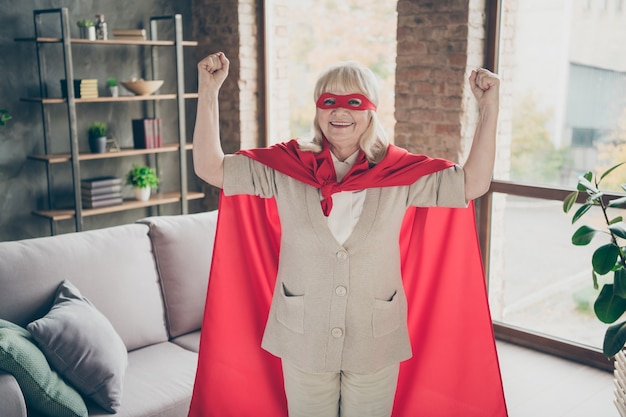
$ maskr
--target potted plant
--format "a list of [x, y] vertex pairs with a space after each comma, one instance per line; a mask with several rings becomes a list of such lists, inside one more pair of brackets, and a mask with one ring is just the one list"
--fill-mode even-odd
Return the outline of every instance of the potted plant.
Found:
[[102, 122], [93, 122], [88, 129], [89, 140], [89, 144], [91, 152], [96, 153], [104, 153], [106, 150], [106, 144], [107, 140], [106, 136], [107, 130], [107, 125]]
[[6, 125], [8, 121], [12, 118], [8, 110], [4, 109], [0, 109], [0, 126], [2, 126]]
[[95, 26], [93, 21], [89, 19], [82, 19], [77, 22], [80, 32], [80, 37], [83, 39], [96, 40], [96, 35]]
[[[574, 245], [588, 245], [598, 235], [602, 235], [607, 238], [606, 242], [595, 250], [591, 258], [593, 286], [599, 288], [598, 280], [599, 276], [607, 275], [607, 281], [602, 287], [594, 303], [594, 312], [598, 319], [607, 324], [615, 323], [626, 311], [626, 240], [626, 224], [621, 216], [611, 218], [608, 209], [612, 207], [617, 207], [626, 203], [626, 197], [606, 198], [605, 193], [599, 187], [603, 179], [624, 163], [619, 163], [598, 176], [589, 171], [579, 178], [577, 190], [569, 194], [564, 201], [563, 209], [566, 214], [572, 209], [580, 193], [587, 193], [586, 202], [572, 215], [572, 223], [576, 222], [594, 207], [598, 207], [602, 211], [604, 222], [603, 228], [589, 225], [582, 225], [574, 233], [571, 240]], [[626, 320], [609, 327], [605, 334], [603, 345], [603, 352], [608, 357], [614, 356], [623, 348], [626, 341]], [[621, 184], [622, 189], [626, 192], [626, 184]]]
[[[626, 401], [624, 394], [626, 390], [626, 374], [624, 366], [626, 359], [624, 348], [626, 341], [626, 321], [617, 322], [626, 310], [626, 223], [622, 216], [611, 216], [609, 209], [626, 205], [626, 196], [609, 197], [599, 188], [602, 181], [625, 162], [623, 162], [610, 168], [598, 176], [589, 171], [579, 178], [577, 189], [566, 197], [563, 204], [564, 213], [568, 213], [576, 202], [580, 193], [586, 193], [587, 197], [585, 201], [572, 216], [572, 223], [576, 222], [596, 206], [602, 211], [603, 225], [582, 225], [573, 234], [571, 240], [574, 245], [587, 245], [598, 235], [606, 237], [605, 242], [594, 251], [591, 259], [593, 284], [595, 289], [599, 289], [599, 278], [602, 277], [603, 285], [594, 302], [594, 313], [599, 320], [610, 325], [606, 330], [603, 343], [603, 354], [608, 357], [615, 357], [615, 382], [618, 387], [615, 391], [616, 403], [620, 415], [626, 416], [626, 409], [622, 406]], [[622, 190], [626, 191], [626, 184], [621, 184]]]
[[109, 90], [111, 97], [118, 97], [119, 93], [119, 88], [117, 79], [113, 77], [109, 77], [107, 80], [107, 86]]
[[154, 169], [148, 166], [142, 165], [133, 165], [132, 169], [127, 174], [126, 179], [126, 183], [133, 186], [135, 197], [141, 201], [146, 201], [150, 198], [151, 189], [159, 185], [159, 179]]

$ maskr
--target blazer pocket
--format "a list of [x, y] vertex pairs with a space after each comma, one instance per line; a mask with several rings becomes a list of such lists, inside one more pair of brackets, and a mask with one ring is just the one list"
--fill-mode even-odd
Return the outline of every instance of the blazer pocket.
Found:
[[375, 299], [375, 303], [373, 315], [373, 321], [372, 325], [373, 337], [378, 338], [390, 334], [400, 327], [400, 313], [397, 292], [394, 293], [390, 300]]
[[293, 295], [287, 290], [283, 284], [281, 287], [281, 292], [276, 307], [276, 314], [278, 322], [279, 322], [290, 330], [300, 334], [304, 334], [304, 295]]

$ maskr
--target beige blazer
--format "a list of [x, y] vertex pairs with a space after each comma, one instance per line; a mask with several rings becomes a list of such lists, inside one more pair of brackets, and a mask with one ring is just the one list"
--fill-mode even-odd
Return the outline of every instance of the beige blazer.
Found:
[[402, 219], [408, 206], [432, 206], [465, 207], [463, 170], [457, 166], [420, 178], [414, 185], [368, 189], [360, 218], [350, 237], [341, 246], [334, 238], [322, 213], [319, 190], [291, 178], [242, 155], [227, 155], [224, 164], [224, 191], [226, 195], [247, 194], [276, 199], [282, 230], [278, 274], [272, 302], [262, 342], [262, 348], [310, 372], [330, 372], [342, 370], [369, 374], [381, 368], [410, 358], [412, 353], [407, 328], [407, 302], [402, 283], [400, 267], [399, 235]]

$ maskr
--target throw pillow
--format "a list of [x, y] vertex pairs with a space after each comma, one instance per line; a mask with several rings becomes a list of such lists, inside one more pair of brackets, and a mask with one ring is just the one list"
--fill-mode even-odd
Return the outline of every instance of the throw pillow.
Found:
[[10, 322], [0, 319], [0, 369], [12, 374], [17, 381], [23, 394], [27, 407], [44, 415], [54, 417], [85, 417], [89, 414], [84, 401], [78, 392], [64, 382], [62, 378], [54, 371], [50, 367], [44, 355], [34, 343], [28, 331]]
[[29, 324], [27, 328], [46, 356], [53, 368], [66, 378], [77, 390], [109, 412], [118, 412], [121, 402], [123, 381], [127, 364], [127, 349], [109, 321], [89, 300], [82, 296], [77, 288], [68, 281], [63, 281], [57, 291], [53, 307], [44, 317]]

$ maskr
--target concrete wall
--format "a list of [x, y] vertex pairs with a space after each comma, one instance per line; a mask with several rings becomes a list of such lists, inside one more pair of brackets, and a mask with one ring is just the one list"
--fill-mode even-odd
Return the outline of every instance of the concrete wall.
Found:
[[[15, 42], [14, 38], [35, 36], [32, 10], [65, 7], [69, 8], [72, 37], [78, 37], [77, 20], [85, 18], [95, 19], [95, 13], [104, 13], [110, 31], [114, 28], [148, 28], [150, 16], [182, 14], [185, 39], [192, 39], [191, 3], [187, 1], [157, 0], [126, 1], [42, 0], [31, 1], [5, 0], [0, 18], [0, 66], [3, 76], [0, 82], [0, 108], [10, 110], [13, 119], [5, 126], [0, 126], [0, 240], [10, 240], [49, 235], [49, 221], [31, 215], [31, 210], [47, 208], [45, 164], [28, 159], [28, 155], [43, 153], [42, 116], [39, 105], [20, 101], [22, 97], [39, 96], [36, 49], [34, 43]], [[144, 65], [149, 62], [149, 48], [133, 46], [90, 46], [75, 45], [72, 50], [75, 78], [95, 78], [99, 79], [100, 95], [106, 95], [105, 81], [109, 76], [124, 80], [134, 77], [153, 78]], [[143, 103], [88, 103], [77, 105], [79, 141], [82, 149], [88, 149], [86, 131], [89, 124], [94, 121], [108, 122], [110, 129], [109, 136], [115, 138], [121, 146], [132, 147], [131, 118], [142, 118], [151, 109]], [[124, 175], [133, 163], [146, 163], [146, 157], [130, 157], [87, 162], [81, 163], [81, 178], [101, 175]], [[49, 106], [52, 138], [55, 144], [51, 151], [55, 153], [69, 152], [66, 105]], [[47, 80], [51, 96], [58, 96], [60, 92], [59, 81], [63, 76], [60, 45], [43, 45], [48, 69]], [[157, 212], [153, 210], [138, 209], [125, 212], [85, 218], [85, 229], [93, 229], [128, 222]], [[51, 167], [59, 204], [71, 204], [70, 164], [56, 164]], [[173, 153], [160, 159], [159, 172], [162, 177], [161, 191], [170, 191], [178, 189], [177, 155]], [[159, 78], [167, 80], [159, 92], [175, 92], [173, 47], [160, 50]], [[172, 100], [160, 104], [161, 116], [166, 127], [164, 141], [176, 142], [176, 103]], [[191, 47], [186, 53], [187, 91], [195, 91], [195, 53]], [[46, 32], [51, 36], [59, 36], [57, 18], [50, 16], [43, 19]], [[74, 225], [72, 220], [59, 222], [59, 233], [74, 231]], [[162, 207], [161, 213], [166, 214], [180, 212], [177, 203]], [[159, 37], [171, 37], [174, 32], [165, 24], [160, 26]], [[187, 121], [191, 124], [195, 111], [195, 100], [190, 100]], [[189, 175], [190, 189], [200, 188], [193, 175]], [[190, 205], [190, 211], [201, 210], [197, 201]], [[129, 196], [133, 193], [128, 188], [124, 193]], [[191, 139], [191, 128], [187, 138]]]

